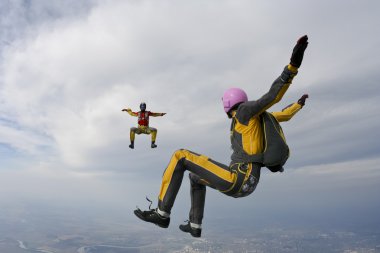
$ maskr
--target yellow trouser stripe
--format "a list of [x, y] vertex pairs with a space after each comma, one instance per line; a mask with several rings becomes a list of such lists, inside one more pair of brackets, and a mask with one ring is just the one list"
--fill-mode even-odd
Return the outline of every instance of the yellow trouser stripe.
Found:
[[179, 160], [185, 156], [178, 151], [176, 151], [174, 155], [172, 157], [167, 168], [164, 173], [161, 186], [159, 197], [159, 201], [160, 199], [162, 201], [166, 193], [168, 188], [171, 181], [172, 176], [174, 172], [174, 170]]
[[203, 156], [198, 156], [186, 151], [189, 155], [186, 155], [185, 158], [186, 159], [199, 166], [205, 169], [226, 181], [231, 183], [234, 182], [234, 178], [232, 173], [231, 172], [224, 169], [209, 161], [207, 157]]
[[162, 201], [166, 193], [169, 186], [176, 166], [179, 160], [183, 158], [201, 167], [222, 179], [228, 182], [233, 183], [236, 179], [236, 174], [230, 172], [216, 165], [209, 161], [207, 157], [203, 156], [199, 156], [192, 153], [186, 150], [178, 150], [172, 157], [171, 161], [170, 161], [168, 166], [164, 173], [163, 177], [160, 191], [159, 198]]

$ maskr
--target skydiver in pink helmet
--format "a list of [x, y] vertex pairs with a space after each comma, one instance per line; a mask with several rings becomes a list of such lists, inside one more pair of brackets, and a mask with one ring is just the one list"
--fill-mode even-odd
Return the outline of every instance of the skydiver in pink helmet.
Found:
[[153, 223], [164, 228], [169, 227], [171, 210], [180, 187], [185, 170], [189, 171], [191, 200], [191, 206], [189, 214], [189, 222], [178, 227], [184, 232], [189, 233], [194, 237], [201, 237], [206, 191], [206, 186], [213, 188], [225, 194], [236, 198], [248, 196], [255, 190], [259, 181], [261, 168], [266, 167], [273, 172], [282, 172], [285, 163], [289, 156], [289, 149], [279, 122], [288, 121], [305, 105], [307, 94], [303, 95], [298, 101], [289, 105], [281, 111], [270, 113], [266, 111], [273, 105], [280, 101], [295, 77], [302, 62], [304, 52], [308, 44], [308, 37], [305, 35], [298, 40], [293, 50], [289, 64], [284, 69], [280, 76], [275, 80], [267, 93], [257, 100], [249, 101], [246, 92], [239, 88], [230, 88], [225, 91], [222, 98], [225, 113], [231, 120], [231, 145], [233, 152], [230, 165], [225, 165], [215, 161], [210, 158], [185, 149], [177, 150], [173, 155], [163, 175], [162, 182], [158, 198], [158, 208], [143, 211], [138, 208], [134, 211], [135, 215], [144, 221]]

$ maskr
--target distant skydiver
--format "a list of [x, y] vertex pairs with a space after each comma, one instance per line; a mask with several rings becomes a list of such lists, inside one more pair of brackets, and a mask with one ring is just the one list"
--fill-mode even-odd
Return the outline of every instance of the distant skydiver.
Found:
[[138, 127], [132, 127], [130, 130], [130, 138], [131, 144], [128, 146], [132, 149], [134, 149], [134, 146], [135, 134], [141, 135], [139, 134], [151, 134], [151, 148], [155, 148], [158, 146], [155, 144], [157, 133], [157, 129], [152, 127], [149, 127], [149, 118], [150, 116], [155, 117], [159, 116], [163, 116], [167, 113], [155, 113], [148, 111], [146, 111], [146, 103], [142, 102], [140, 105], [140, 110], [142, 111], [136, 112], [132, 112], [131, 108], [123, 109], [121, 110], [127, 112], [132, 116], [138, 117]]
[[281, 111], [269, 113], [265, 111], [278, 102], [279, 102], [289, 87], [301, 64], [305, 50], [308, 44], [308, 37], [305, 35], [299, 39], [293, 50], [290, 61], [281, 74], [273, 83], [269, 91], [256, 101], [249, 101], [246, 93], [238, 88], [231, 88], [226, 90], [222, 98], [224, 109], [228, 117], [232, 119], [230, 136], [233, 152], [229, 166], [217, 162], [207, 157], [185, 149], [177, 150], [173, 155], [163, 175], [158, 201], [158, 207], [144, 212], [138, 208], [134, 211], [135, 215], [144, 221], [153, 223], [164, 228], [169, 227], [171, 210], [180, 187], [185, 170], [189, 170], [191, 201], [191, 208], [189, 214], [189, 221], [185, 224], [179, 226], [180, 230], [189, 233], [194, 237], [200, 237], [205, 202], [206, 186], [216, 189], [225, 194], [236, 198], [247, 196], [255, 190], [260, 178], [261, 167], [266, 167], [273, 172], [283, 171], [283, 166], [289, 156], [289, 149], [279, 122], [286, 121], [292, 118], [304, 105], [308, 95], [304, 95], [296, 102], [288, 106]]

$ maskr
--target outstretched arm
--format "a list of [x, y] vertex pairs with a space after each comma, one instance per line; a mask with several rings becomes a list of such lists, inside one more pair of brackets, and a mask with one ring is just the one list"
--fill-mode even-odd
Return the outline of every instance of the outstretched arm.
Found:
[[285, 68], [282, 73], [273, 83], [269, 91], [256, 101], [249, 101], [244, 103], [240, 105], [236, 114], [237, 119], [242, 123], [248, 123], [251, 118], [259, 115], [264, 111], [268, 109], [273, 105], [281, 100], [283, 96], [289, 87], [294, 77], [297, 73], [302, 61], [304, 52], [307, 46], [308, 42], [308, 37], [305, 35], [298, 40], [296, 46], [294, 47], [290, 62]]
[[133, 111], [129, 108], [125, 109], [122, 109], [122, 111], [124, 111], [128, 112], [129, 115], [137, 117], [138, 115], [138, 113], [136, 112], [131, 112]]
[[150, 112], [150, 114], [148, 115], [155, 117], [159, 116], [163, 116], [167, 113], [158, 113]]
[[280, 122], [287, 121], [291, 119], [305, 104], [305, 102], [308, 97], [307, 93], [306, 95], [305, 93], [297, 102], [289, 105], [279, 112], [272, 112], [272, 115]]

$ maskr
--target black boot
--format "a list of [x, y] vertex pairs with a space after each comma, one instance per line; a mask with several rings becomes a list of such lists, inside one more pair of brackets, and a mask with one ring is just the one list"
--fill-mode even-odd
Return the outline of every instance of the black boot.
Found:
[[151, 148], [156, 148], [157, 146], [154, 141], [152, 141], [151, 146]]
[[188, 223], [184, 225], [180, 225], [179, 227], [181, 231], [188, 233], [189, 233], [194, 237], [201, 237], [201, 228], [192, 228], [190, 224], [190, 222], [188, 222]]
[[151, 209], [148, 211], [143, 211], [138, 208], [139, 209], [134, 210], [134, 214], [139, 218], [144, 221], [153, 223], [160, 227], [165, 228], [167, 228], [168, 227], [170, 222], [170, 218], [159, 215], [155, 209]]
[[133, 140], [129, 146], [131, 149], [134, 149], [134, 143]]

